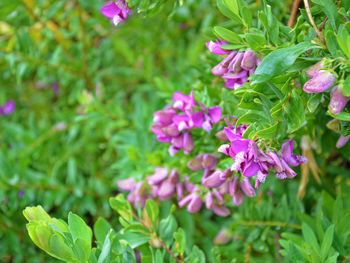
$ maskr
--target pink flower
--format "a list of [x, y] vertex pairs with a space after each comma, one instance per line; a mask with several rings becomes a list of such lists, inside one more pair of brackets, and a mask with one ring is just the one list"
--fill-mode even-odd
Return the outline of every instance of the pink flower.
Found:
[[323, 70], [322, 70], [313, 75], [312, 79], [311, 79], [304, 84], [303, 90], [308, 93], [319, 93], [324, 91], [328, 89], [332, 86], [335, 79], [335, 75], [329, 71]]
[[111, 1], [113, 2], [108, 1], [108, 3], [103, 6], [100, 11], [105, 17], [110, 18], [112, 22], [116, 27], [121, 21], [125, 21], [131, 13], [131, 9], [126, 4], [125, 0], [118, 0], [117, 2]]
[[330, 102], [328, 107], [330, 112], [333, 114], [338, 114], [346, 105], [349, 99], [349, 98], [343, 95], [343, 93], [342, 89], [338, 86], [334, 87], [331, 93], [331, 95]]
[[217, 39], [216, 42], [211, 41], [207, 42], [206, 41], [206, 45], [210, 52], [212, 52], [214, 54], [220, 55], [227, 54], [231, 51], [227, 50], [224, 50], [220, 48], [222, 47], [220, 46], [229, 44], [229, 43], [224, 41], [220, 39]]

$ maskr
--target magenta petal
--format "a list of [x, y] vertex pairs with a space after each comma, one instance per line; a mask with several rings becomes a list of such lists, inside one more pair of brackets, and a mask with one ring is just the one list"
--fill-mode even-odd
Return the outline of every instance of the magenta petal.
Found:
[[205, 154], [203, 157], [202, 164], [203, 167], [207, 169], [212, 169], [212, 170], [216, 168], [216, 164], [217, 164], [215, 156], [209, 154]]
[[194, 113], [191, 114], [191, 119], [193, 122], [194, 126], [199, 128], [202, 127], [204, 120], [204, 112], [202, 111]]
[[115, 15], [119, 14], [120, 10], [120, 9], [115, 2], [112, 2], [108, 4], [103, 6], [100, 11], [101, 11], [102, 14], [108, 18], [112, 19]]
[[259, 170], [260, 168], [258, 164], [259, 163], [257, 163], [253, 160], [251, 161], [246, 165], [244, 169], [243, 174], [246, 177], [251, 177], [255, 175]]
[[[222, 55], [227, 54], [231, 51], [221, 49], [221, 46], [229, 43], [223, 41], [219, 42], [219, 41], [214, 42], [212, 41], [208, 41], [210, 42], [206, 42], [206, 46], [210, 52], [214, 53], [212, 54]], [[225, 43], [222, 43], [223, 42]]]
[[324, 62], [326, 61], [322, 60], [318, 62], [312, 66], [306, 71], [306, 75], [310, 77], [312, 77], [316, 75], [320, 70], [320, 69], [324, 67]]
[[136, 183], [134, 179], [135, 178], [126, 178], [128, 179], [121, 180], [117, 182], [117, 186], [121, 189], [125, 191], [130, 191], [134, 188]]
[[14, 111], [15, 107], [15, 102], [12, 100], [10, 100], [5, 103], [5, 104], [2, 108], [2, 114], [7, 115], [11, 114]]
[[234, 205], [238, 206], [242, 204], [245, 198], [245, 194], [243, 192], [240, 188], [238, 188], [233, 197], [233, 201]]
[[203, 202], [200, 196], [196, 194], [194, 194], [192, 199], [188, 205], [187, 210], [192, 213], [198, 212], [200, 210], [203, 203]]
[[185, 134], [184, 132], [184, 140], [183, 138], [184, 150], [185, 154], [187, 154], [193, 151], [194, 145], [192, 134], [190, 132], [186, 132]]
[[197, 155], [194, 159], [190, 160], [187, 165], [191, 170], [199, 170], [203, 168], [202, 162], [203, 158], [203, 155]]
[[232, 141], [231, 146], [231, 150], [232, 150], [234, 154], [238, 154], [240, 152], [246, 152], [248, 149], [249, 143], [250, 145], [251, 140], [247, 139], [245, 140], [236, 140]]
[[160, 186], [158, 192], [158, 196], [161, 201], [163, 201], [171, 199], [175, 192], [175, 189], [176, 185], [169, 180], [165, 180]]
[[213, 204], [213, 198], [212, 193], [208, 192], [206, 195], [205, 200], [205, 204], [208, 209], [211, 209]]
[[255, 54], [254, 54], [252, 50], [247, 50], [244, 54], [241, 64], [241, 67], [246, 70], [249, 70], [255, 67], [256, 65], [257, 58]]
[[222, 113], [221, 108], [220, 106], [216, 106], [212, 107], [208, 109], [208, 113], [210, 117], [212, 122], [214, 123], [218, 123], [220, 121]]
[[203, 180], [202, 184], [207, 187], [210, 188], [214, 188], [218, 187], [223, 184], [224, 180], [221, 179], [220, 176], [223, 173], [220, 171], [216, 171], [209, 176]]

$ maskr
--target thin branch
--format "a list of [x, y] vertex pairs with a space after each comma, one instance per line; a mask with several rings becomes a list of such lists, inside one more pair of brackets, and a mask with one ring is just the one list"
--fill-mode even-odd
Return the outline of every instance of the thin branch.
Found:
[[249, 243], [248, 244], [247, 252], [245, 256], [244, 263], [248, 263], [250, 262], [250, 258], [252, 250], [252, 245], [253, 244]]
[[298, 8], [300, 4], [301, 0], [295, 0], [293, 3], [293, 4], [290, 17], [288, 23], [288, 27], [293, 27], [293, 26], [295, 22], [296, 15], [298, 11]]
[[266, 226], [273, 226], [284, 227], [297, 229], [301, 229], [301, 226], [299, 225], [293, 224], [289, 224], [284, 222], [266, 221], [250, 221], [246, 222], [240, 222], [236, 223], [236, 225], [253, 226], [257, 226], [261, 225]]
[[304, 3], [307, 14], [311, 24], [312, 24], [313, 27], [317, 34], [320, 38], [322, 43], [326, 46], [326, 41], [322, 33], [317, 27], [314, 21], [311, 13], [309, 4], [308, 0], [304, 0]]

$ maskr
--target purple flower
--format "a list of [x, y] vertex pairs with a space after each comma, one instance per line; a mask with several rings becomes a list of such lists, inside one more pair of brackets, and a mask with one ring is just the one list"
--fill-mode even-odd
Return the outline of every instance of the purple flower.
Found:
[[187, 209], [189, 212], [194, 213], [199, 211], [200, 210], [203, 203], [203, 202], [200, 196], [195, 192], [194, 192], [187, 196], [179, 202], [179, 207], [182, 207], [188, 204]]
[[110, 18], [112, 22], [116, 27], [121, 21], [125, 21], [131, 13], [131, 9], [126, 4], [125, 0], [118, 0], [117, 2], [111, 1], [113, 2], [108, 1], [108, 3], [103, 6], [100, 11], [105, 17]]
[[330, 112], [333, 114], [338, 114], [346, 105], [349, 99], [349, 98], [343, 95], [343, 93], [342, 89], [338, 86], [334, 87], [331, 93], [331, 95], [330, 102], [328, 107]]
[[203, 185], [209, 188], [216, 188], [220, 186], [224, 183], [225, 179], [221, 179], [222, 171], [218, 170], [216, 171], [204, 179], [202, 182]]
[[323, 70], [322, 70], [313, 75], [312, 79], [311, 79], [304, 84], [303, 90], [308, 93], [319, 93], [324, 91], [328, 89], [332, 86], [335, 79], [335, 75], [329, 71]]
[[338, 140], [336, 144], [336, 147], [339, 148], [340, 148], [346, 145], [350, 139], [350, 135], [346, 136], [341, 135]]
[[243, 192], [249, 197], [255, 197], [256, 195], [255, 191], [250, 182], [249, 179], [245, 178], [244, 178], [241, 183], [240, 186]]
[[[236, 89], [241, 87], [244, 83], [248, 82], [248, 77], [254, 74], [256, 68], [258, 64], [258, 60], [256, 55], [254, 54], [252, 50], [248, 50], [245, 52], [238, 52], [233, 50], [225, 53], [228, 54], [221, 62], [212, 69], [212, 73], [217, 76], [220, 76], [224, 78], [226, 87], [232, 89]], [[217, 48], [217, 46], [214, 47]]]
[[219, 205], [213, 204], [213, 205], [212, 209], [214, 213], [220, 216], [225, 217], [229, 215], [230, 214], [230, 210], [226, 207], [223, 205]]
[[207, 108], [201, 103], [195, 101], [192, 90], [189, 96], [179, 92], [175, 92], [173, 95], [173, 105], [168, 105], [162, 110], [155, 112], [153, 116], [154, 123], [152, 126], [152, 130], [156, 135], [158, 141], [170, 143], [172, 144], [169, 148], [169, 154], [172, 156], [183, 148], [185, 155], [193, 151], [194, 144], [192, 134], [189, 130], [193, 129], [195, 127], [202, 128], [206, 130], [210, 130], [213, 124], [219, 122], [221, 118], [221, 108], [218, 106]]
[[216, 42], [211, 41], [207, 42], [206, 41], [206, 45], [210, 52], [212, 52], [213, 54], [222, 55], [227, 54], [231, 51], [227, 50], [224, 50], [220, 47], [223, 45], [228, 45], [229, 43], [224, 41], [220, 39], [217, 39]]
[[282, 144], [281, 151], [281, 155], [283, 160], [289, 165], [293, 166], [297, 166], [301, 164], [301, 163], [305, 163], [308, 161], [306, 157], [299, 155], [293, 155], [293, 148], [294, 142], [292, 139]]
[[12, 100], [7, 101], [3, 106], [0, 106], [0, 115], [7, 115], [11, 114], [14, 110], [16, 106], [15, 102]]

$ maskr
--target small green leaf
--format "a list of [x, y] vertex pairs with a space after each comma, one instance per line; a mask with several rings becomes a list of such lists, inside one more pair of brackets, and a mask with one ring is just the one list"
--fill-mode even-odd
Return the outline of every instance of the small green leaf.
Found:
[[306, 241], [315, 251], [315, 252], [319, 252], [320, 250], [320, 249], [316, 236], [313, 231], [306, 223], [302, 223], [302, 232], [303, 236]]
[[327, 112], [328, 114], [334, 118], [337, 119], [344, 121], [350, 121], [350, 113], [345, 112], [341, 112], [335, 115], [328, 111]]
[[258, 130], [256, 135], [261, 138], [264, 139], [272, 139], [276, 138], [276, 134], [278, 129], [278, 122], [275, 123], [275, 124], [269, 127], [264, 129]]
[[266, 42], [265, 38], [263, 35], [250, 33], [246, 33], [245, 36], [245, 38], [249, 46], [252, 50], [256, 52], [260, 49], [265, 46]]
[[242, 42], [242, 40], [238, 34], [233, 32], [233, 31], [227, 29], [223, 27], [217, 26], [214, 27], [214, 32], [217, 36], [225, 41], [235, 44], [243, 43]]
[[121, 217], [127, 221], [131, 221], [133, 218], [132, 214], [132, 210], [130, 204], [121, 193], [115, 197], [109, 199], [110, 206], [116, 211], [120, 214]]
[[73, 241], [77, 240], [79, 238], [86, 241], [90, 246], [91, 247], [92, 236], [92, 232], [91, 230], [81, 218], [75, 214], [71, 212], [70, 212], [68, 216], [68, 221], [69, 229], [72, 235]]
[[334, 225], [330, 225], [327, 229], [324, 236], [321, 246], [321, 256], [322, 260], [325, 260], [328, 254], [332, 244], [333, 240], [334, 229]]
[[239, 9], [238, 5], [237, 0], [223, 0], [224, 5], [232, 12], [238, 16], [239, 16]]
[[348, 75], [345, 79], [343, 83], [343, 90], [342, 88], [344, 96], [348, 96], [349, 98], [350, 94], [350, 75]]
[[308, 42], [302, 42], [297, 45], [285, 48], [278, 49], [273, 51], [264, 58], [262, 62], [258, 67], [255, 72], [251, 77], [252, 83], [260, 83], [268, 81], [274, 77], [284, 73], [288, 68], [292, 66], [295, 61], [300, 54], [306, 51], [318, 47]]
[[111, 247], [110, 236], [112, 232], [112, 228], [105, 237], [105, 239], [102, 248], [101, 252], [98, 259], [98, 263], [109, 263], [110, 261], [110, 254]]
[[96, 238], [97, 242], [98, 242], [102, 245], [106, 238], [106, 235], [110, 232], [111, 228], [111, 225], [103, 218], [99, 217], [97, 221], [95, 222], [94, 227], [94, 234]]
[[55, 234], [51, 236], [50, 241], [50, 249], [51, 255], [53, 255], [58, 258], [62, 260], [70, 262], [74, 260], [75, 258], [71, 248], [69, 248], [62, 237], [57, 234]]
[[158, 221], [159, 209], [155, 201], [151, 199], [147, 199], [146, 204], [144, 209], [144, 213], [147, 215], [150, 220], [154, 230], [156, 229], [157, 221]]

